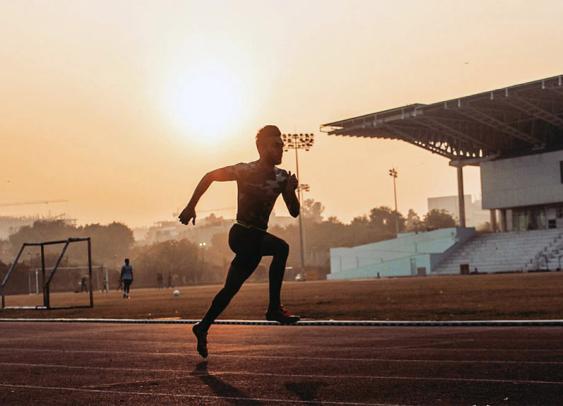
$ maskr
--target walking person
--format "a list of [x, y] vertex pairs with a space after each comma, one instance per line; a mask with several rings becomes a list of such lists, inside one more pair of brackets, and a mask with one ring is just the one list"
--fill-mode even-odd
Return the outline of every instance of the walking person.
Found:
[[123, 291], [123, 298], [130, 299], [130, 287], [133, 281], [133, 268], [130, 264], [129, 258], [124, 258], [124, 264], [121, 269], [120, 279]]
[[240, 163], [211, 171], [204, 176], [197, 186], [190, 201], [179, 216], [180, 222], [187, 225], [190, 221], [195, 224], [196, 215], [195, 206], [212, 182], [237, 181], [238, 205], [236, 220], [229, 233], [229, 245], [235, 256], [229, 268], [224, 286], [214, 298], [209, 309], [200, 322], [196, 323], [192, 328], [197, 340], [197, 351], [202, 357], [207, 358], [207, 334], [211, 325], [227, 306], [246, 280], [255, 270], [263, 256], [273, 256], [269, 271], [269, 306], [265, 316], [267, 320], [283, 323], [296, 323], [300, 317], [291, 314], [282, 306], [280, 296], [289, 247], [285, 241], [267, 232], [269, 216], [280, 193], [291, 215], [297, 217], [300, 211], [300, 205], [295, 192], [298, 186], [297, 176], [275, 166], [281, 163], [283, 152], [283, 142], [280, 130], [275, 126], [269, 125], [261, 128], [256, 136], [256, 145], [259, 155], [259, 160], [247, 163]]

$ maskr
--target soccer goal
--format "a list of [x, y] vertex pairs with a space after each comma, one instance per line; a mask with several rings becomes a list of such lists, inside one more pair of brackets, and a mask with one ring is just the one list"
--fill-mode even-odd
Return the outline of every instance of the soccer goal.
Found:
[[[23, 243], [14, 260], [0, 283], [1, 305], [2, 309], [47, 309], [76, 308], [93, 307], [94, 303], [93, 294], [93, 272], [91, 246], [91, 240], [89, 236], [82, 238], [69, 238], [65, 240], [50, 241], [30, 243]], [[10, 281], [14, 281], [15, 270], [25, 250], [33, 249], [33, 247], [38, 247], [40, 251], [40, 266], [35, 273], [36, 292], [43, 295], [42, 305], [28, 306], [6, 306], [6, 297], [9, 293]], [[51, 292], [58, 289], [59, 290], [63, 289], [61, 283], [58, 287], [54, 282], [54, 278], [56, 274], [63, 272], [68, 274], [80, 272], [79, 283], [80, 291], [86, 293], [88, 297], [87, 304], [80, 304], [68, 306], [59, 306], [53, 307], [51, 304]], [[63, 259], [70, 245], [77, 243], [86, 243], [87, 253], [87, 265], [70, 267], [66, 266], [61, 266]], [[60, 252], [56, 257], [55, 264], [51, 267], [47, 267], [46, 262], [46, 247], [63, 246]], [[31, 279], [28, 273], [28, 290], [31, 291]], [[77, 280], [74, 276], [73, 280]]]

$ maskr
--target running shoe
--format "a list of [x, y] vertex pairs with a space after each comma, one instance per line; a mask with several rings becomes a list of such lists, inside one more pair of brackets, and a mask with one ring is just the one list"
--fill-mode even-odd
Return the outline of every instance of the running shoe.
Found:
[[278, 307], [280, 308], [274, 309], [269, 309], [266, 315], [266, 319], [270, 321], [276, 321], [283, 324], [295, 324], [300, 320], [300, 316], [293, 315], [289, 312], [282, 306]]
[[196, 323], [192, 328], [192, 331], [195, 336], [197, 340], [197, 351], [202, 358], [207, 358], [208, 354], [207, 345], [207, 330], [202, 327], [200, 323]]

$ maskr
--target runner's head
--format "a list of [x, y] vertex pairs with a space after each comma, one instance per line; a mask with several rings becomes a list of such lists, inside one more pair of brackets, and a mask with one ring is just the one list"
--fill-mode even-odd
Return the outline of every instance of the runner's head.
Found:
[[280, 164], [282, 160], [283, 150], [283, 142], [280, 131], [277, 126], [271, 125], [267, 125], [259, 130], [256, 136], [256, 145], [261, 159], [271, 164], [276, 165]]

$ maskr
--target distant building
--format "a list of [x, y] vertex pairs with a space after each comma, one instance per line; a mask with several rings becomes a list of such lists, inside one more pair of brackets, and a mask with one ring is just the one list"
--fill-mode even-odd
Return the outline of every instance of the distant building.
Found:
[[20, 217], [4, 216], [0, 216], [0, 240], [6, 240], [12, 234], [16, 233], [21, 227], [25, 226], [32, 225], [34, 221], [40, 219], [36, 217]]
[[407, 276], [422, 276], [432, 274], [442, 261], [446, 258], [453, 247], [471, 238], [475, 232], [473, 228], [460, 228], [452, 227], [426, 232], [399, 233], [397, 238], [353, 247], [330, 248], [330, 274], [326, 276], [329, 280], [342, 279], [354, 279]]
[[[176, 240], [187, 239], [197, 244], [202, 243], [210, 244], [213, 236], [217, 234], [228, 233], [235, 220], [233, 219], [227, 219], [220, 217], [211, 216], [201, 219], [197, 218], [195, 227], [190, 224], [188, 227], [175, 220], [169, 221], [158, 221], [153, 226], [146, 228], [137, 228], [133, 229], [136, 242], [141, 245], [151, 244], [171, 240]], [[277, 216], [273, 215], [270, 219], [269, 226], [271, 227], [278, 226], [284, 228], [292, 224], [297, 224], [297, 219], [287, 216]]]
[[[466, 194], [464, 196], [466, 216], [466, 224], [470, 227], [476, 227], [490, 221], [490, 215], [488, 211], [481, 208], [481, 200], [473, 200], [471, 195]], [[458, 195], [452, 196], [432, 197], [427, 199], [428, 212], [435, 209], [440, 210], [445, 210], [455, 218], [456, 222], [459, 222], [459, 214]]]

